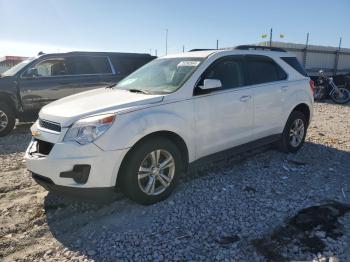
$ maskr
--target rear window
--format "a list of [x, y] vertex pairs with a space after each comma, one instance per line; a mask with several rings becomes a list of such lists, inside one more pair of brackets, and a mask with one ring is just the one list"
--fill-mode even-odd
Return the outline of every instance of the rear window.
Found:
[[287, 75], [278, 64], [271, 59], [267, 57], [263, 56], [246, 56], [246, 71], [248, 80], [251, 85], [271, 82], [285, 80], [287, 77]]
[[308, 76], [304, 68], [303, 67], [295, 57], [281, 57], [281, 59], [292, 67], [302, 75], [307, 77]]

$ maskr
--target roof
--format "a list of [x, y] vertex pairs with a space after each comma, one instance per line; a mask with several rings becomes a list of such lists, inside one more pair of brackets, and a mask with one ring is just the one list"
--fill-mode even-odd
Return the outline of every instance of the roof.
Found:
[[118, 52], [99, 52], [81, 51], [71, 51], [73, 52], [55, 53], [45, 53], [41, 55], [55, 55], [53, 56], [60, 55], [101, 55], [108, 56], [106, 55], [112, 56], [110, 55], [127, 56], [142, 56], [153, 57], [149, 54], [145, 53], [136, 53]]
[[208, 49], [210, 50], [197, 51], [193, 51], [187, 52], [168, 55], [163, 58], [190, 57], [192, 57], [205, 58], [213, 54], [220, 53], [227, 53], [227, 55], [235, 55], [233, 54], [240, 55], [248, 54], [255, 55], [267, 55], [273, 57], [284, 57], [295, 56], [294, 54], [287, 52], [274, 51], [262, 50], [242, 50], [236, 49], [233, 47], [234, 48], [213, 49], [215, 50]]

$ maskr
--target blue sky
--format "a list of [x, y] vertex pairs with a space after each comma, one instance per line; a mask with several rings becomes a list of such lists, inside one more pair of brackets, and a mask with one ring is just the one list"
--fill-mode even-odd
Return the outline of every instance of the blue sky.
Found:
[[169, 29], [168, 48], [168, 53], [180, 52], [184, 44], [186, 50], [194, 48], [214, 48], [218, 38], [220, 47], [225, 47], [262, 41], [261, 35], [269, 33], [271, 26], [274, 31], [274, 40], [279, 40], [279, 34], [283, 33], [285, 37], [281, 41], [304, 43], [306, 38], [306, 33], [310, 31], [310, 44], [330, 45], [337, 46], [341, 35], [343, 39], [343, 47], [350, 47], [350, 0], [326, 1], [301, 0], [288, 1], [266, 0], [262, 1], [196, 0], [152, 0], [99, 1], [87, 0], [0, 0], [0, 56], [7, 55], [35, 55], [38, 51], [51, 52], [76, 50], [141, 52], [149, 52], [158, 49], [158, 55], [165, 55], [165, 28]]

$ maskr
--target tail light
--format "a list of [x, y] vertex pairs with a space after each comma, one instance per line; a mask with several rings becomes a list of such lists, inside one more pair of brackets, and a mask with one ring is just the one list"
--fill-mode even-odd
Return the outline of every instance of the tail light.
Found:
[[313, 95], [314, 92], [314, 81], [310, 79], [309, 84], [310, 84], [310, 88]]

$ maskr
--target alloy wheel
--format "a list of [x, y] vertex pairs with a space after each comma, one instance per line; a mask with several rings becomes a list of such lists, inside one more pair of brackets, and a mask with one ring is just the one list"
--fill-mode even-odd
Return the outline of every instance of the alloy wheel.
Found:
[[290, 145], [294, 147], [298, 147], [301, 143], [303, 139], [305, 131], [304, 123], [302, 119], [296, 119], [293, 123], [290, 130], [289, 135], [289, 139]]
[[152, 195], [153, 196], [158, 195], [165, 191], [170, 185], [174, 177], [175, 171], [175, 161], [173, 156], [167, 151], [162, 149], [158, 149], [148, 154], [141, 163], [138, 172], [138, 184], [141, 190], [148, 195]]
[[0, 110], [0, 132], [4, 130], [5, 130], [5, 129], [8, 125], [8, 116], [5, 114], [6, 113]]

